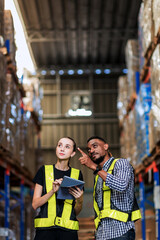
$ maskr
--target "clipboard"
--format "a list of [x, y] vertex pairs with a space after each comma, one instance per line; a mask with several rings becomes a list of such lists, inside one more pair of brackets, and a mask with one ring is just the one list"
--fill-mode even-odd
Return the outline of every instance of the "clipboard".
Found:
[[69, 193], [69, 189], [70, 187], [74, 187], [76, 186], [80, 188], [82, 191], [85, 182], [80, 180], [75, 179], [67, 176], [64, 176], [63, 180], [57, 193], [57, 199], [64, 199], [62, 200], [69, 199], [73, 199], [71, 200], [75, 199], [74, 196]]

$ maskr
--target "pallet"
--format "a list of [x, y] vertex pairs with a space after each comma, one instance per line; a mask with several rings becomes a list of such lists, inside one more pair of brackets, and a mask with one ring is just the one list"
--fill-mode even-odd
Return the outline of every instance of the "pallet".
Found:
[[78, 232], [78, 236], [79, 240], [94, 240], [95, 238], [95, 230], [94, 219], [91, 217], [87, 218], [79, 218], [78, 221], [79, 219], [79, 224], [80, 228]]
[[21, 166], [19, 161], [15, 158], [11, 152], [6, 149], [3, 145], [0, 145], [0, 166], [4, 168], [4, 169], [8, 169], [14, 175], [19, 179], [24, 180], [25, 184], [31, 187], [35, 186], [34, 185], [32, 181], [32, 177], [30, 171], [26, 168]]
[[138, 181], [138, 176], [141, 172], [141, 174], [146, 174], [151, 165], [155, 162], [155, 163], [158, 167], [160, 164], [160, 141], [158, 142], [157, 142], [156, 146], [152, 150], [150, 154], [150, 156], [146, 156], [142, 161], [142, 163], [138, 165], [135, 169], [135, 179], [137, 183]]

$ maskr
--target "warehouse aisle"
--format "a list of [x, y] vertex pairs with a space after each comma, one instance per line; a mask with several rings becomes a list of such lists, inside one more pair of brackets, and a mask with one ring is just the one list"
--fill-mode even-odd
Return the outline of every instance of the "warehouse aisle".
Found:
[[[102, 136], [109, 144], [109, 150], [115, 158], [120, 157], [127, 159], [135, 169], [135, 192], [141, 212], [142, 219], [136, 222], [136, 240], [160, 240], [160, 0], [133, 0], [131, 4], [126, 0], [117, 0], [112, 2], [108, 0], [80, 1], [60, 0], [47, 1], [39, 0], [14, 0], [23, 19], [32, 55], [37, 61], [38, 68], [32, 74], [25, 68], [20, 78], [17, 74], [16, 52], [18, 48], [15, 42], [15, 31], [13, 17], [10, 10], [5, 10], [4, 0], [0, 0], [0, 240], [33, 240], [35, 231], [34, 224], [34, 218], [37, 213], [32, 207], [32, 201], [34, 185], [32, 180], [39, 168], [43, 165], [56, 164], [56, 144], [61, 137], [70, 136], [76, 141], [77, 146], [87, 153], [86, 144], [88, 138], [92, 136]], [[82, 211], [79, 216], [80, 229], [78, 233], [80, 240], [95, 240], [95, 229], [93, 215], [93, 194], [94, 176], [93, 171], [82, 166], [79, 161], [80, 154], [77, 150], [76, 155], [70, 160], [70, 166], [81, 170], [85, 183], [84, 202]], [[34, 5], [30, 12], [30, 4]]]

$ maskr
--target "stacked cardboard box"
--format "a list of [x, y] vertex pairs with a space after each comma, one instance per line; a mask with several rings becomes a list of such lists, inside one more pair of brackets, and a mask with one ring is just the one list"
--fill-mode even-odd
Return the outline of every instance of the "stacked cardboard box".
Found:
[[137, 100], [135, 105], [136, 115], [136, 133], [137, 147], [138, 145], [137, 152], [137, 163], [141, 163], [141, 162], [144, 158], [150, 154], [149, 143], [149, 113], [151, 109], [152, 102], [151, 91], [151, 84], [149, 83], [145, 83], [147, 84], [141, 84], [140, 89]]
[[23, 87], [26, 93], [26, 95], [23, 99], [24, 105], [25, 103], [25, 108], [30, 111], [34, 111], [39, 115], [42, 108], [41, 105], [41, 100], [43, 97], [43, 95], [41, 93], [41, 88], [39, 80], [37, 77], [31, 77], [27, 71], [25, 71], [23, 78]]
[[6, 75], [6, 80], [5, 97], [6, 112], [5, 115], [5, 137], [3, 141], [3, 144], [8, 151], [11, 151], [16, 158], [19, 158], [19, 143], [18, 139], [14, 139], [20, 134], [19, 132], [20, 112], [20, 106], [19, 104], [21, 96], [19, 91], [17, 91], [17, 87], [13, 79], [13, 78], [12, 74], [8, 73]]
[[12, 15], [10, 10], [5, 10], [4, 13], [4, 39], [8, 48], [8, 52], [10, 55], [12, 62], [12, 64], [16, 65], [15, 57], [16, 51], [16, 46], [14, 36], [15, 32], [14, 27]]
[[[10, 11], [6, 10], [4, 13], [4, 40], [9, 42], [7, 42], [7, 50], [9, 50], [8, 54], [4, 55], [0, 52], [0, 108], [1, 112], [0, 117], [0, 145], [2, 146], [12, 154], [14, 160], [31, 171], [34, 176], [35, 172], [35, 148], [34, 141], [35, 143], [36, 126], [31, 114], [31, 111], [36, 111], [38, 116], [41, 106], [40, 101], [39, 86], [39, 82], [37, 78], [32, 78], [32, 82], [27, 75], [26, 81], [24, 85], [26, 91], [26, 95], [25, 99], [20, 89], [20, 80], [16, 76], [15, 51], [16, 51], [14, 39], [14, 28], [12, 16]], [[26, 105], [23, 103], [27, 100]]]
[[36, 160], [35, 157], [35, 149], [34, 138], [36, 133], [35, 128], [35, 124], [31, 116], [31, 113], [28, 111], [24, 111], [22, 107], [21, 109], [21, 113], [20, 130], [19, 138], [20, 144], [20, 162], [22, 166], [28, 169], [32, 174], [33, 176], [35, 173]]
[[150, 140], [150, 151], [152, 151], [155, 146], [160, 140], [160, 119], [159, 115], [160, 109], [160, 47], [158, 44], [152, 56], [151, 63], [151, 75], [152, 93], [152, 108], [150, 112], [149, 134]]
[[5, 71], [6, 67], [6, 63], [5, 58], [1, 52], [0, 53], [0, 114], [1, 112], [0, 117], [0, 144], [3, 141], [5, 133], [5, 114], [6, 110], [5, 97], [5, 91], [6, 79], [6, 75]]
[[118, 114], [120, 126], [121, 126], [123, 125], [123, 121], [125, 116], [127, 112], [126, 110], [128, 105], [129, 100], [128, 95], [128, 86], [127, 77], [125, 76], [120, 76], [118, 80], [118, 89], [119, 89], [117, 101]]
[[126, 65], [128, 69], [127, 80], [127, 93], [129, 98], [131, 98], [134, 93], [135, 95], [136, 89], [136, 84], [135, 77], [135, 73], [139, 71], [139, 56], [138, 41], [136, 40], [128, 40], [126, 45], [125, 52]]
[[144, 5], [142, 13], [141, 23], [140, 23], [142, 27], [143, 31], [143, 36], [142, 41], [144, 54], [145, 54], [151, 42], [152, 41], [153, 41], [155, 35], [154, 30], [153, 12], [153, 5], [152, 0], [145, 0], [144, 3]]
[[[137, 98], [135, 106], [132, 110], [127, 116], [127, 120], [124, 121], [123, 125], [124, 129], [124, 133], [122, 134], [127, 140], [121, 139], [122, 147], [127, 153], [127, 158], [130, 155], [133, 162], [138, 164], [142, 162], [144, 158], [150, 154], [156, 145], [160, 140], [160, 122], [159, 118], [160, 104], [160, 66], [160, 48], [158, 44], [151, 58], [150, 70], [151, 68], [151, 75], [147, 84], [141, 83], [140, 89], [137, 91], [137, 86], [135, 85], [136, 79], [134, 76], [135, 69], [130, 68], [127, 77], [128, 81], [128, 85], [131, 89], [127, 91], [128, 96], [133, 90], [136, 87]], [[155, 0], [146, 0], [142, 2], [139, 14], [138, 21], [138, 39], [139, 61], [139, 71], [141, 71], [145, 63], [144, 59], [147, 49], [151, 46], [151, 42], [154, 42], [154, 38], [160, 30], [160, 20], [159, 13], [160, 5], [159, 1]], [[135, 138], [137, 142], [133, 141], [137, 147], [136, 151], [137, 163], [135, 158], [133, 155], [134, 149], [133, 152], [129, 145], [126, 141], [129, 139], [127, 135], [129, 128], [133, 130], [133, 125], [130, 124], [135, 122]], [[126, 48], [126, 60], [128, 68], [129, 67], [134, 65], [129, 63], [130, 59], [134, 58], [135, 51], [130, 52], [132, 48], [130, 43], [130, 47], [128, 41]], [[119, 114], [122, 112], [123, 108], [118, 110]], [[133, 81], [131, 80], [133, 75]], [[121, 89], [118, 90], [121, 92]]]
[[160, 11], [160, 1], [158, 0], [152, 0], [152, 8], [153, 14], [154, 28], [154, 36], [156, 36], [160, 28], [160, 13], [159, 15]]
[[144, 4], [142, 1], [140, 8], [138, 18], [138, 40], [139, 56], [139, 71], [141, 72], [142, 69], [144, 65], [145, 60], [144, 55], [143, 40], [144, 39], [143, 32], [142, 20], [143, 16]]

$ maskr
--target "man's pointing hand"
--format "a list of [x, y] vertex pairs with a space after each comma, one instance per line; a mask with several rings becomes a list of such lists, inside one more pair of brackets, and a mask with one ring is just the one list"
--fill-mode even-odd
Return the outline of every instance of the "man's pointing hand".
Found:
[[81, 154], [82, 155], [79, 159], [80, 163], [83, 165], [84, 165], [93, 170], [95, 170], [97, 165], [90, 159], [90, 157], [79, 148], [77, 148]]

